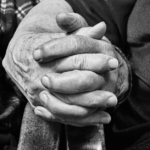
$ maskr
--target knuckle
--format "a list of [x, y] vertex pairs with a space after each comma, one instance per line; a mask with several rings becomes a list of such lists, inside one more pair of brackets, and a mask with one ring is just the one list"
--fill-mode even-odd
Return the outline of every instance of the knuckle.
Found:
[[99, 105], [97, 96], [96, 96], [92, 97], [92, 98], [89, 103], [89, 107], [98, 107]]
[[40, 103], [39, 96], [38, 96], [40, 92], [40, 89], [36, 86], [32, 86], [34, 85], [31, 86], [30, 85], [27, 89], [26, 93], [28, 97], [30, 100], [30, 102], [34, 105], [38, 105], [36, 104]]
[[74, 60], [72, 60], [74, 68], [81, 70], [83, 69], [84, 63], [84, 59], [83, 59], [78, 55], [74, 56], [72, 59]]
[[[83, 47], [85, 43], [82, 41], [84, 41], [83, 38], [85, 38], [78, 35], [72, 35], [68, 38], [70, 38], [70, 42], [73, 47], [73, 48], [75, 51], [76, 53], [77, 50], [81, 50], [81, 47]], [[83, 45], [83, 43], [84, 43], [84, 44]]]
[[84, 91], [90, 91], [91, 88], [94, 83], [94, 80], [92, 76], [86, 74], [86, 76], [85, 74], [83, 78], [83, 76], [79, 79], [77, 81], [77, 85], [81, 91], [81, 89]]
[[109, 43], [105, 43], [107, 42], [103, 43], [102, 44], [102, 49], [104, 54], [107, 54], [111, 56], [114, 56], [115, 52], [114, 54], [114, 49], [112, 45]]
[[39, 93], [41, 93], [39, 92], [43, 89], [39, 81], [38, 83], [36, 80], [32, 80], [35, 82], [30, 82], [27, 86], [27, 92], [31, 94], [32, 95]]
[[57, 41], [56, 40], [52, 40], [50, 41], [49, 41], [41, 45], [40, 47], [42, 51], [42, 53], [46, 55], [48, 53], [45, 53], [49, 51], [49, 50], [53, 52], [53, 51], [55, 48], [57, 44]]
[[92, 81], [88, 79], [86, 78], [88, 77], [80, 77], [76, 82], [77, 88], [78, 86], [78, 91], [82, 91], [81, 90], [85, 91], [86, 89], [86, 91], [90, 88], [91, 84]]
[[77, 50], [79, 46], [79, 40], [78, 36], [74, 35], [71, 35], [70, 38], [71, 45], [73, 45], [75, 50]]
[[95, 85], [95, 81], [92, 75], [91, 74], [87, 74], [83, 81], [84, 81], [85, 86], [88, 88], [92, 86], [94, 83]]
[[88, 65], [87, 60], [87, 56], [88, 55], [84, 54], [82, 56], [82, 67], [81, 65], [82, 68], [80, 69], [83, 69], [87, 67]]
[[103, 49], [107, 54], [110, 50], [110, 48], [109, 44], [103, 44]]

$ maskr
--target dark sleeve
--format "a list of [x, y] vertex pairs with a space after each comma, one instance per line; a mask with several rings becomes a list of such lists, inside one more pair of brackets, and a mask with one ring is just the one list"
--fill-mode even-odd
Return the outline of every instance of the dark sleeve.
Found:
[[[106, 150], [112, 149], [123, 150], [121, 149], [136, 150], [150, 150], [150, 0], [138, 0], [137, 1], [132, 11], [128, 20], [127, 36], [127, 40], [128, 48], [130, 52], [130, 56], [129, 58], [132, 69], [133, 76], [132, 77], [133, 81], [132, 82], [133, 84], [132, 91], [126, 102], [118, 108], [114, 116], [113, 133], [114, 138], [110, 136], [110, 132], [105, 131], [107, 139], [105, 140], [111, 142], [107, 145], [111, 147]], [[115, 147], [112, 148], [113, 144]]]
[[130, 59], [132, 67], [133, 72], [141, 79], [150, 87], [150, 5], [149, 0], [142, 1], [138, 0], [130, 16], [128, 23], [128, 39], [127, 37], [128, 43], [128, 49], [129, 49], [131, 53], [131, 57]]
[[92, 26], [102, 21], [105, 21], [107, 28], [106, 36], [112, 43], [113, 44], [123, 50], [125, 54], [127, 54], [126, 43], [126, 32], [127, 20], [129, 15], [136, 0], [92, 0], [66, 0], [71, 6], [76, 13], [78, 13], [83, 16], [90, 26]]

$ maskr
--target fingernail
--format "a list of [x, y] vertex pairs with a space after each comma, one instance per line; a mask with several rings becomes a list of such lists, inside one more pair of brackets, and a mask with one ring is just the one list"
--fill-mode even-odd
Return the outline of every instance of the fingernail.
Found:
[[72, 16], [70, 13], [61, 13], [57, 16], [58, 18], [58, 20], [57, 20], [60, 26], [61, 24], [61, 27], [65, 27], [63, 28], [68, 27], [68, 24], [70, 27], [70, 22], [73, 22], [74, 20], [73, 14]]
[[35, 115], [37, 115], [42, 116], [42, 112], [40, 110], [36, 109], [34, 111]]
[[43, 94], [40, 94], [40, 98], [44, 106], [47, 104], [47, 99], [48, 101], [47, 95], [45, 93], [41, 93]]
[[36, 61], [41, 61], [41, 50], [37, 49], [39, 50], [35, 50], [33, 53], [33, 56]]
[[111, 96], [106, 102], [106, 107], [111, 107], [116, 106], [117, 102], [117, 98], [115, 96]]
[[118, 67], [118, 60], [114, 58], [113, 58], [108, 61], [108, 65], [110, 70], [115, 69]]
[[110, 123], [111, 119], [111, 117], [103, 117], [101, 120], [101, 122], [106, 124]]
[[42, 84], [47, 88], [48, 88], [49, 78], [47, 76], [43, 76], [45, 77], [42, 77]]

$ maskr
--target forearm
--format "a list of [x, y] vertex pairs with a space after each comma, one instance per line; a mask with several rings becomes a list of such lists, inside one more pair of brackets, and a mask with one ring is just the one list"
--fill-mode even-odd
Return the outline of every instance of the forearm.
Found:
[[48, 69], [46, 69], [41, 67], [40, 68], [38, 63], [33, 60], [32, 54], [35, 48], [49, 40], [60, 37], [64, 35], [61, 30], [57, 25], [55, 19], [56, 21], [56, 15], [60, 12], [72, 12], [72, 10], [70, 6], [63, 0], [43, 0], [43, 1], [33, 8], [24, 19], [19, 26], [17, 30], [8, 47], [5, 57], [3, 61], [3, 65], [6, 70], [10, 76], [18, 86], [22, 92], [23, 92], [26, 97], [33, 105], [37, 105], [38, 99], [38, 95], [41, 90], [45, 88], [40, 84], [40, 78], [44, 75], [46, 70], [48, 73]]

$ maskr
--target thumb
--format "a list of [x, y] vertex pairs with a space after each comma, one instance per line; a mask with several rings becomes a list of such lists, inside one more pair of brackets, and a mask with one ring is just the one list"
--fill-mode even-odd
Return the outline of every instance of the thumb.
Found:
[[104, 35], [106, 31], [106, 24], [103, 22], [101, 22], [92, 27], [85, 27], [80, 29], [75, 32], [76, 35], [81, 35], [89, 37], [94, 39], [98, 39], [101, 40]]
[[63, 30], [67, 32], [73, 32], [83, 27], [87, 27], [88, 25], [85, 19], [80, 15], [76, 13], [59, 13], [56, 17], [56, 21], [59, 27]]

